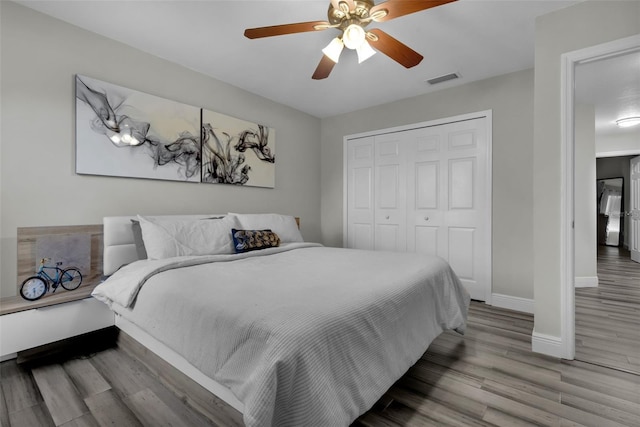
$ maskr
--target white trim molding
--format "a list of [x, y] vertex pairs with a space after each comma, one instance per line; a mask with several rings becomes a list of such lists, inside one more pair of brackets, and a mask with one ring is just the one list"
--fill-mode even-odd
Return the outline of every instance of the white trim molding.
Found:
[[533, 314], [534, 312], [534, 300], [506, 295], [493, 293], [491, 300], [491, 305], [496, 307], [508, 309], [521, 312]]
[[612, 151], [602, 152], [596, 152], [596, 158], [621, 157], [620, 156], [640, 155], [640, 150], [635, 149], [631, 149], [629, 150]]
[[[574, 150], [575, 146], [574, 135], [574, 101], [575, 65], [640, 50], [640, 35], [632, 36], [566, 53], [561, 56], [561, 184], [560, 252], [561, 256], [560, 265], [562, 273], [560, 284], [561, 312], [561, 337], [552, 337], [539, 334], [536, 342], [535, 333], [533, 343], [540, 342], [532, 349], [539, 352], [572, 360], [575, 356], [575, 271], [574, 210]], [[544, 349], [555, 350], [559, 353], [548, 352]]]
[[599, 280], [597, 276], [593, 276], [595, 277], [575, 277], [575, 281], [574, 284], [575, 288], [583, 288], [598, 287], [599, 283]]
[[532, 351], [537, 353], [541, 353], [550, 356], [560, 358], [564, 358], [564, 347], [561, 336], [559, 337], [538, 333], [534, 330], [532, 334]]
[[0, 356], [0, 362], [5, 362], [5, 361], [17, 358], [17, 353], [11, 353], [4, 355]]

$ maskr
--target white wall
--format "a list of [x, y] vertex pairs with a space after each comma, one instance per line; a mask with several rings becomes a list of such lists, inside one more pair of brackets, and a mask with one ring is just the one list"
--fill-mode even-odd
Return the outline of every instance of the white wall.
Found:
[[561, 67], [560, 62], [562, 54], [626, 37], [640, 33], [640, 1], [587, 1], [540, 17], [536, 20], [535, 63], [535, 91], [533, 165], [533, 208], [535, 323], [533, 333], [561, 340], [561, 279], [563, 274], [560, 265], [561, 180]]
[[576, 104], [575, 109], [575, 187], [574, 191], [575, 223], [575, 269], [576, 285], [588, 285], [595, 286], [597, 282], [597, 266], [596, 181], [595, 134], [595, 110], [593, 105]]
[[624, 133], [620, 133], [596, 136], [596, 157], [613, 157], [634, 154], [640, 154], [640, 128], [636, 128], [634, 129], [630, 129]]
[[[301, 217], [302, 232], [306, 240], [318, 241], [320, 237], [320, 120], [156, 57], [10, 2], [2, 1], [0, 5], [1, 67], [0, 199], [1, 279], [0, 293], [3, 297], [16, 294], [16, 227], [86, 224], [100, 223], [105, 215], [198, 213], [235, 211], [256, 212], [276, 211]], [[74, 77], [77, 73], [181, 102], [268, 125], [276, 129], [276, 189], [270, 189], [78, 175], [74, 174], [74, 126], [75, 118]]]
[[532, 179], [533, 127], [533, 70], [525, 70], [371, 108], [322, 120], [322, 234], [325, 245], [342, 246], [343, 206], [343, 136], [421, 122], [489, 109], [493, 110], [493, 264], [493, 293], [528, 299], [533, 299], [532, 264]]

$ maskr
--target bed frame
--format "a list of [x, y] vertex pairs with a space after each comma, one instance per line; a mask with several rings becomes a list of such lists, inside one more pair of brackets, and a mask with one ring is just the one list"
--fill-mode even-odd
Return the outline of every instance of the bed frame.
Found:
[[[228, 388], [207, 376], [191, 364], [179, 354], [162, 343], [135, 325], [116, 314], [115, 319], [115, 325], [130, 338], [160, 358], [236, 410], [241, 414], [245, 406]], [[138, 216], [117, 216], [115, 217], [104, 217], [103, 222], [104, 241], [103, 262], [105, 275], [110, 275], [123, 265], [138, 260], [131, 223], [132, 219], [136, 220]], [[225, 214], [205, 214], [201, 215], [188, 215], [154, 216], [149, 218], [193, 219], [200, 219], [227, 215]], [[141, 351], [134, 351], [138, 357]]]

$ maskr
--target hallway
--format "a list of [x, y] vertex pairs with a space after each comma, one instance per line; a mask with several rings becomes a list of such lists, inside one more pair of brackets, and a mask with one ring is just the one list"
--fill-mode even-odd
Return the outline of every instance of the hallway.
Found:
[[576, 307], [576, 359], [582, 361], [613, 368], [640, 375], [640, 265], [630, 260], [629, 252], [622, 247], [599, 246], [597, 255], [599, 286], [595, 288], [577, 288], [575, 301]]

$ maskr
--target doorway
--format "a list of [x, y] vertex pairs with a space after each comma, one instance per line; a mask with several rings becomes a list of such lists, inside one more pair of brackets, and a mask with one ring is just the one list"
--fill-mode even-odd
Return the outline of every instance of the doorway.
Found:
[[[640, 152], [640, 128], [622, 128], [615, 123], [625, 117], [640, 116], [640, 75], [636, 72], [640, 61], [640, 50], [636, 47], [622, 52], [610, 52], [603, 56], [574, 61], [575, 86], [573, 112], [574, 199], [573, 204], [575, 231], [573, 235], [575, 284], [574, 326], [575, 330], [575, 359], [640, 375], [640, 303], [640, 264], [633, 262], [628, 249], [631, 242], [629, 207], [631, 201], [630, 170], [631, 159]], [[595, 272], [594, 282], [579, 288], [580, 272]]]
[[629, 246], [631, 242], [629, 224], [629, 190], [630, 161], [634, 156], [621, 156], [596, 159], [596, 204], [594, 211], [597, 218], [597, 287], [576, 287], [575, 300], [575, 319], [576, 359], [587, 362], [640, 375], [640, 290], [640, 264], [633, 262], [630, 255]]

